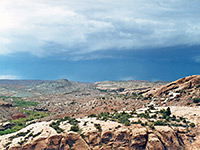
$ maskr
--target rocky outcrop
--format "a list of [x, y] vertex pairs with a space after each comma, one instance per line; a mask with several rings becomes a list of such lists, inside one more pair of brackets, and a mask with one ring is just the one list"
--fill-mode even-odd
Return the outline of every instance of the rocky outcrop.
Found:
[[[48, 138], [40, 137], [28, 143], [24, 143], [24, 144], [7, 148], [10, 150], [17, 150], [19, 149], [28, 150], [32, 149], [37, 150], [45, 149], [66, 150], [110, 150], [114, 149], [119, 150], [163, 150], [167, 149], [168, 150], [172, 150], [185, 149], [184, 140], [179, 133], [183, 134], [183, 129], [177, 129], [173, 130], [172, 128], [165, 126], [158, 126], [153, 130], [147, 127], [144, 127], [140, 125], [132, 125], [128, 127], [122, 126], [122, 127], [109, 130], [105, 131], [97, 131], [99, 130], [90, 131], [81, 136], [77, 133], [71, 131], [71, 132], [49, 136]], [[187, 140], [187, 138], [184, 139]]]
[[0, 123], [0, 131], [4, 131], [4, 130], [12, 128], [15, 124], [10, 122], [6, 122], [4, 123]]
[[0, 100], [0, 122], [5, 121], [9, 119], [15, 114], [19, 112], [16, 108], [12, 107], [12, 104], [5, 102], [4, 102]]
[[150, 133], [149, 135], [148, 133], [148, 141], [146, 146], [146, 150], [163, 150], [165, 148], [161, 141], [159, 139], [154, 133]]
[[51, 136], [48, 138], [39, 138], [31, 143], [28, 143], [21, 146], [14, 147], [10, 147], [9, 150], [18, 150], [16, 149], [30, 150], [34, 149], [35, 150], [46, 150], [44, 149], [57, 150], [90, 150], [90, 148], [87, 143], [83, 140], [79, 134], [72, 132], [70, 132], [70, 133], [62, 135], [55, 135]]
[[6, 108], [12, 107], [12, 104], [4, 101], [0, 99], [0, 107], [8, 107]]
[[143, 96], [147, 99], [151, 100], [151, 101], [148, 105], [160, 106], [167, 105], [179, 105], [183, 106], [192, 104], [195, 105], [192, 100], [195, 98], [200, 98], [200, 75], [192, 75], [194, 76], [189, 76], [170, 83], [161, 87], [157, 89], [152, 89], [149, 91], [143, 94]]
[[184, 90], [195, 89], [199, 87], [200, 87], [200, 75], [192, 75], [194, 76], [189, 76], [170, 83], [159, 88], [155, 90], [152, 90], [144, 94], [145, 96], [149, 96], [150, 95], [154, 97], [158, 97], [161, 96], [166, 95], [173, 91], [179, 93], [179, 92], [183, 92]]

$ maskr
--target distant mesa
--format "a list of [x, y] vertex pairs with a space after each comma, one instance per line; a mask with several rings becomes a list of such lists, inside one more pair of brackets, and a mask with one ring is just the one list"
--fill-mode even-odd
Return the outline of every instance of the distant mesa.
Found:
[[69, 80], [65, 79], [59, 79], [55, 81], [56, 83], [66, 86], [71, 86], [72, 84]]
[[59, 79], [57, 80], [55, 81], [57, 82], [68, 83], [72, 83], [68, 80], [66, 79]]

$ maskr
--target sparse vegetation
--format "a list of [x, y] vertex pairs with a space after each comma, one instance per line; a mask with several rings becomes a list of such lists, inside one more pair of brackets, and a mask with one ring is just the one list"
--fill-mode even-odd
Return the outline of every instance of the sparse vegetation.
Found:
[[[155, 110], [155, 108], [153, 107], [151, 107], [144, 112], [140, 113], [136, 113], [136, 110], [134, 110], [129, 113], [122, 111], [124, 112], [119, 113], [116, 111], [113, 113], [105, 112], [100, 114], [96, 116], [97, 119], [105, 121], [107, 120], [116, 121], [120, 123], [122, 123], [126, 126], [130, 126], [132, 124], [140, 124], [143, 126], [148, 126], [153, 129], [154, 129], [154, 126], [167, 126], [165, 125], [174, 126], [180, 126], [187, 127], [188, 122], [185, 117], [180, 117], [174, 116], [176, 115], [171, 116], [171, 111], [169, 106], [167, 109], [162, 109], [159, 111], [150, 112], [152, 111], [150, 110]], [[143, 119], [142, 118], [148, 120], [144, 122], [139, 119], [135, 123], [135, 121], [130, 122], [129, 118], [133, 118], [135, 117]], [[155, 121], [150, 120], [152, 119], [155, 119]], [[96, 115], [91, 115], [94, 116]], [[193, 124], [192, 125], [193, 127]]]
[[60, 123], [60, 121], [54, 121], [56, 122], [52, 122], [50, 125], [50, 127], [54, 128], [57, 132], [58, 133], [60, 133], [64, 131], [64, 130], [59, 127]]
[[72, 126], [70, 130], [76, 132], [80, 131], [79, 130], [78, 123], [80, 122], [74, 118], [71, 118], [68, 116], [65, 117], [51, 123], [50, 126], [53, 128], [59, 133], [63, 132], [64, 130], [59, 127], [60, 123], [64, 121], [67, 121], [68, 124], [69, 122]]
[[14, 107], [23, 107], [36, 106], [40, 103], [37, 102], [27, 101], [16, 99], [14, 100], [14, 104], [15, 102]]
[[48, 116], [48, 113], [35, 111], [25, 110], [21, 109], [20, 111], [26, 114], [27, 116], [26, 118], [22, 118], [13, 120], [10, 121], [15, 124], [12, 128], [9, 128], [3, 131], [0, 131], [0, 135], [3, 135], [11, 133], [18, 131], [23, 128], [27, 126], [28, 125], [27, 122], [33, 120], [42, 118]]
[[30, 131], [30, 130], [25, 131], [27, 132], [21, 132], [13, 136], [9, 137], [10, 141], [11, 140], [18, 137], [23, 136], [23, 137], [27, 135]]

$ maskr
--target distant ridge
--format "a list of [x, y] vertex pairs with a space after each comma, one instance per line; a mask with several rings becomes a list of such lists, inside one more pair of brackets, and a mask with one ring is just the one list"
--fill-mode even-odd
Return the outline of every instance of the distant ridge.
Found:
[[0, 82], [0, 84], [7, 85], [26, 85], [24, 86], [30, 85], [39, 84], [43, 82], [49, 82], [46, 80], [15, 80], [5, 79], [1, 79]]

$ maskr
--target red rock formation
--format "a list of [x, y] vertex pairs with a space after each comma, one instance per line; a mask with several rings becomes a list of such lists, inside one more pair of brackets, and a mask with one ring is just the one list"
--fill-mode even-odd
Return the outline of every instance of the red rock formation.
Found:
[[177, 91], [190, 89], [195, 88], [199, 85], [200, 85], [200, 75], [194, 75], [192, 76], [191, 76], [179, 79], [180, 80], [175, 81], [163, 86], [160, 88], [156, 90], [153, 90], [147, 93], [149, 96], [150, 94], [153, 95], [155, 97], [161, 96], [161, 95], [165, 94], [170, 91], [175, 90]]
[[12, 118], [12, 120], [23, 118], [26, 118], [27, 116], [21, 113], [16, 113], [18, 114], [14, 114], [11, 118]]

